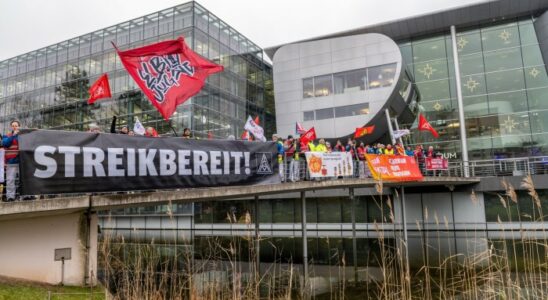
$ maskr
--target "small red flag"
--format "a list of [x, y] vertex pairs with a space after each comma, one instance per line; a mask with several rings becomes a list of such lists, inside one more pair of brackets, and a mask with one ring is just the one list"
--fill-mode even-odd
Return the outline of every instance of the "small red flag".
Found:
[[97, 100], [103, 98], [109, 98], [111, 97], [111, 93], [107, 74], [103, 74], [90, 88], [89, 90], [89, 94], [90, 96], [88, 100], [88, 104], [92, 104], [93, 103]]
[[360, 128], [356, 128], [354, 138], [359, 138], [365, 135], [371, 134], [374, 130], [375, 129], [375, 125], [371, 125], [373, 126], [364, 127]]
[[316, 135], [314, 127], [313, 127], [310, 129], [304, 134], [300, 137], [300, 142], [306, 144], [307, 144], [311, 141], [315, 140], [317, 138]]
[[214, 63], [202, 57], [194, 52], [187, 46], [182, 37], [175, 40], [169, 40], [126, 51], [120, 51], [116, 49], [125, 68], [151, 102], [167, 121], [175, 111], [177, 106], [196, 94], [201, 90], [207, 77], [212, 74], [223, 71], [223, 66]]
[[250, 140], [250, 135], [248, 131], [244, 130], [244, 131], [240, 137], [241, 140]]
[[435, 138], [439, 138], [439, 134], [437, 132], [430, 124], [422, 114], [419, 114], [419, 121], [418, 130], [425, 131], [430, 131]]

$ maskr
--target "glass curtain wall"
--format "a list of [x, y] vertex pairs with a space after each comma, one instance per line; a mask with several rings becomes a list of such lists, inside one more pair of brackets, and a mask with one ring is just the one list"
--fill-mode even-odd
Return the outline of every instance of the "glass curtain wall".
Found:
[[[548, 155], [548, 79], [531, 18], [492, 26], [457, 31], [457, 43], [469, 155], [469, 159], [482, 159]], [[414, 130], [407, 142], [412, 145], [421, 144], [426, 147], [432, 145], [441, 152], [451, 157], [460, 158], [460, 140], [455, 76], [450, 33], [439, 36], [407, 42], [400, 45], [408, 70], [412, 73], [421, 96], [420, 110], [440, 134], [438, 139], [433, 138], [429, 132]], [[403, 124], [407, 128], [417, 128], [415, 124]]]
[[[215, 138], [225, 138], [230, 135], [239, 135], [248, 115], [259, 116], [268, 133], [273, 133], [275, 124], [272, 91], [272, 68], [263, 58], [263, 52], [260, 48], [195, 2], [190, 2], [107, 28], [29, 53], [0, 62], [0, 132], [7, 131], [10, 119], [20, 119], [24, 127], [33, 128], [84, 131], [92, 124], [97, 124], [105, 131], [109, 132], [112, 116], [118, 116], [118, 125], [132, 126], [136, 116], [146, 126], [154, 126], [161, 134], [172, 135], [174, 129], [179, 135], [185, 127], [192, 128], [197, 136], [206, 137], [209, 131]], [[225, 67], [225, 71], [211, 76], [200, 93], [179, 107], [169, 123], [165, 121], [140, 91], [123, 67], [110, 42], [114, 42], [122, 50], [180, 37], [184, 37], [188, 45], [198, 53]], [[103, 73], [108, 73], [113, 98], [98, 101], [93, 105], [87, 105], [88, 88]]]

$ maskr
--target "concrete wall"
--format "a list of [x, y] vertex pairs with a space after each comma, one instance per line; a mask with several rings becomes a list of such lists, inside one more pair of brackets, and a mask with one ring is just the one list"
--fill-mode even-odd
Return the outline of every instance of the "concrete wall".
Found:
[[[91, 217], [91, 227], [87, 226], [87, 216], [81, 212], [66, 214], [0, 221], [0, 275], [54, 284], [61, 283], [62, 267], [62, 262], [53, 260], [55, 249], [64, 248], [71, 248], [72, 258], [65, 262], [63, 283], [69, 285], [81, 285], [85, 283], [85, 277], [92, 272], [95, 278], [97, 272], [97, 217], [94, 213]], [[86, 249], [88, 243], [90, 247], [89, 258]], [[87, 236], [89, 227], [91, 230], [91, 235]], [[94, 277], [91, 282], [97, 283]]]

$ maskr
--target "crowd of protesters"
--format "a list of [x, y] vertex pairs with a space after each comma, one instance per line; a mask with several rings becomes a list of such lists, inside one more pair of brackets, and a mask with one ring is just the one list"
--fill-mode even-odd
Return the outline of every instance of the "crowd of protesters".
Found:
[[358, 169], [357, 177], [364, 178], [370, 176], [366, 163], [366, 154], [390, 155], [401, 155], [414, 157], [422, 168], [427, 157], [440, 157], [439, 153], [435, 152], [431, 145], [426, 151], [422, 145], [417, 145], [414, 150], [409, 146], [404, 148], [402, 144], [397, 143], [393, 146], [390, 144], [385, 145], [380, 143], [370, 145], [363, 142], [358, 143], [355, 139], [349, 138], [344, 145], [339, 138], [333, 147], [329, 141], [322, 138], [319, 139], [317, 145], [312, 141], [301, 142], [299, 137], [295, 138], [290, 134], [285, 140], [274, 134], [271, 140], [277, 143], [278, 155], [278, 159], [280, 167], [280, 177], [285, 178], [286, 173], [288, 181], [298, 181], [300, 177], [300, 161], [305, 159], [305, 152], [321, 152], [325, 153], [340, 152], [349, 152]]
[[[344, 145], [339, 139], [333, 145], [321, 137], [316, 144], [314, 141], [302, 142], [299, 137], [294, 138], [291, 134], [284, 140], [276, 134], [272, 136], [272, 141], [276, 143], [277, 147], [280, 176], [290, 181], [296, 181], [300, 179], [301, 161], [306, 161], [305, 152], [320, 152], [324, 153], [339, 152], [348, 152], [356, 164], [358, 169], [357, 176], [361, 178], [369, 176], [365, 154], [399, 155], [414, 156], [422, 169], [426, 157], [439, 157], [432, 146], [425, 149], [419, 144], [413, 151], [409, 146], [405, 148], [399, 143], [385, 145], [378, 143], [371, 145], [365, 145], [363, 141], [358, 143], [355, 139], [349, 138]], [[10, 122], [11, 132], [0, 138], [1, 146], [5, 149], [6, 191], [5, 201], [9, 202], [17, 200], [17, 181], [19, 174], [19, 155], [18, 136], [21, 124], [17, 119]], [[109, 133], [133, 136], [137, 134], [126, 126], [117, 129], [116, 123], [117, 119], [114, 115]], [[144, 136], [151, 137], [159, 137], [158, 133], [154, 127], [145, 127]], [[189, 128], [184, 128], [182, 138], [187, 139], [197, 139]], [[101, 128], [95, 124], [91, 124], [87, 131], [93, 133], [102, 133]], [[35, 199], [35, 196], [25, 196], [23, 200]], [[234, 136], [230, 135], [227, 139], [234, 140]]]

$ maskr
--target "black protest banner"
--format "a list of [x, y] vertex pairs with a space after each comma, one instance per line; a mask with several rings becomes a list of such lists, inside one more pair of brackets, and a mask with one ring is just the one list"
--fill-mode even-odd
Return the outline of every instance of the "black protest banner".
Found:
[[280, 183], [278, 172], [277, 149], [274, 142], [252, 142], [221, 140], [193, 140], [178, 138], [153, 138], [112, 134], [38, 130], [22, 132], [19, 136], [20, 158], [20, 176], [22, 184], [22, 194], [28, 195], [82, 192], [95, 192], [163, 189]]

